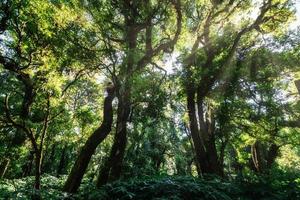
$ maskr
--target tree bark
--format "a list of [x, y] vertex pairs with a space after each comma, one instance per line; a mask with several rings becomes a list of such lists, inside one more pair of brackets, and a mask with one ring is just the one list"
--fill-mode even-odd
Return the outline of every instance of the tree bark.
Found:
[[40, 181], [41, 177], [41, 168], [42, 154], [41, 150], [37, 150], [39, 151], [35, 152], [35, 183], [34, 188], [37, 190], [39, 190], [41, 185]]
[[1, 162], [0, 167], [0, 178], [3, 178], [5, 175], [10, 162], [10, 160], [9, 159], [5, 159]]
[[268, 150], [267, 147], [265, 145], [258, 141], [256, 141], [251, 147], [251, 158], [252, 163], [250, 163], [253, 168], [252, 168], [255, 172], [262, 173], [267, 173], [271, 168], [275, 161], [277, 156], [278, 156], [279, 150], [280, 147], [274, 143], [271, 143], [271, 144]]
[[119, 120], [117, 120], [117, 127], [116, 140], [114, 143], [112, 150], [112, 159], [113, 157], [111, 164], [112, 164], [111, 171], [111, 180], [116, 180], [120, 177], [123, 160], [125, 154], [125, 150], [127, 142], [127, 123], [130, 113], [130, 103], [129, 99], [126, 95], [122, 104], [118, 116], [119, 114]]
[[207, 174], [216, 174], [220, 176], [223, 176], [223, 170], [221, 166], [220, 165], [218, 153], [216, 147], [215, 129], [215, 125], [213, 121], [213, 116], [211, 116], [212, 114], [208, 112], [209, 107], [207, 105], [206, 112], [206, 117], [204, 117], [204, 104], [199, 92], [197, 94], [197, 100], [198, 118], [200, 126], [200, 132], [202, 143], [204, 147], [205, 151], [204, 152], [206, 160], [206, 164], [201, 166], [201, 163], [200, 165], [202, 173]]
[[298, 91], [299, 95], [300, 93], [300, 78], [299, 80], [295, 80], [294, 82]]
[[261, 173], [265, 170], [266, 166], [266, 162], [265, 157], [263, 153], [263, 146], [260, 141], [256, 141], [251, 147], [251, 153], [252, 161], [254, 166], [254, 170], [259, 173]]
[[[35, 178], [34, 189], [38, 191], [41, 189], [41, 170], [42, 154], [42, 149], [36, 149], [35, 152]], [[33, 200], [41, 200], [42, 198], [39, 192], [31, 194], [31, 199]]]
[[127, 140], [127, 123], [130, 113], [130, 102], [128, 97], [130, 90], [130, 88], [128, 87], [125, 95], [118, 98], [119, 99], [117, 115], [117, 122], [116, 133], [114, 139], [114, 140], [110, 154], [102, 169], [99, 174], [97, 182], [97, 186], [100, 186], [105, 184], [109, 181], [111, 181], [119, 179], [121, 172], [123, 161], [123, 157], [124, 157]]
[[[223, 171], [219, 165], [217, 152], [215, 144], [215, 137], [213, 128], [214, 124], [210, 124], [209, 122], [205, 120], [203, 114], [204, 112], [203, 107], [203, 103], [200, 98], [198, 93], [197, 100], [197, 110], [196, 107], [195, 97], [196, 95], [196, 91], [190, 83], [186, 88], [187, 96], [187, 104], [190, 126], [191, 134], [195, 150], [196, 156], [196, 162], [199, 162], [200, 169], [197, 170], [198, 174], [217, 174], [221, 176], [223, 175]], [[198, 114], [198, 119], [197, 116], [197, 112]], [[200, 129], [199, 127], [200, 124]]]
[[114, 98], [114, 90], [110, 90], [106, 89], [108, 94], [104, 101], [103, 120], [103, 121], [100, 127], [95, 130], [94, 132], [88, 139], [82, 148], [74, 164], [66, 182], [63, 188], [63, 191], [71, 193], [75, 193], [78, 189], [79, 187], [84, 174], [88, 166], [89, 162], [97, 147], [106, 137], [110, 132], [111, 130], [113, 119], [113, 113], [112, 102]]
[[188, 85], [187, 90], [187, 105], [189, 118], [189, 122], [190, 130], [194, 148], [195, 150], [197, 166], [201, 166], [199, 167], [201, 168], [197, 167], [197, 172], [199, 176], [203, 173], [203, 169], [209, 167], [206, 165], [208, 165], [203, 144], [203, 142], [201, 139], [197, 121], [195, 103], [195, 91], [191, 85]]
[[118, 84], [116, 94], [117, 92], [118, 103], [117, 118], [116, 131], [113, 144], [108, 158], [103, 167], [103, 170], [101, 170], [97, 181], [97, 185], [100, 186], [107, 183], [109, 179], [112, 180], [116, 180], [120, 177], [123, 160], [124, 155], [127, 141], [127, 124], [130, 113], [131, 95], [131, 87], [130, 80], [135, 62], [134, 61], [134, 54], [136, 49], [137, 43], [137, 35], [138, 33], [135, 27], [135, 19], [126, 18], [126, 24], [128, 28], [125, 34], [126, 39], [128, 47], [127, 61], [121, 70], [119, 77], [120, 81]]

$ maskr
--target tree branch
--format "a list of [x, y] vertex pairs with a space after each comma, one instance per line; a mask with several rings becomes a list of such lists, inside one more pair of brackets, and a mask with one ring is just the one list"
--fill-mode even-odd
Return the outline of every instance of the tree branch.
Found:
[[[156, 47], [155, 49], [151, 50], [150, 49], [150, 44], [147, 45], [149, 51], [146, 50], [146, 54], [137, 62], [137, 66], [136, 70], [140, 70], [141, 69], [150, 62], [151, 62], [152, 58], [162, 51], [166, 52], [170, 52], [170, 49], [172, 49], [176, 43], [179, 38], [180, 32], [181, 34], [182, 22], [181, 4], [180, 0], [172, 0], [172, 5], [173, 5], [176, 12], [176, 22], [177, 20], [176, 27], [176, 31], [174, 37], [167, 42], [161, 44]], [[148, 41], [149, 43], [149, 39], [148, 37]]]

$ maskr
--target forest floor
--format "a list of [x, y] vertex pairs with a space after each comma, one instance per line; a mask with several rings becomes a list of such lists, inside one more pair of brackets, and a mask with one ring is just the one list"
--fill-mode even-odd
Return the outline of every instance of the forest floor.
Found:
[[[42, 188], [40, 192], [43, 199], [78, 199], [101, 200], [113, 200], [117, 199], [128, 200], [132, 199], [143, 200], [153, 199], [160, 200], [177, 200], [181, 199], [192, 200], [207, 199], [224, 200], [239, 199], [244, 200], [273, 199], [290, 199], [288, 200], [300, 199], [300, 178], [296, 174], [284, 173], [275, 175], [253, 176], [244, 176], [231, 181], [221, 179], [217, 177], [211, 176], [204, 178], [196, 178], [188, 176], [161, 176], [149, 178], [138, 179], [134, 179], [123, 181], [118, 181], [104, 186], [98, 189], [94, 186], [93, 182], [87, 179], [83, 182], [78, 193], [74, 195], [67, 194], [61, 191], [62, 186], [67, 176], [62, 176], [58, 178], [50, 175], [44, 175], [42, 178]], [[31, 199], [31, 196], [37, 192], [33, 190], [34, 177], [27, 177], [27, 178], [7, 180], [9, 179], [0, 180], [0, 199]]]

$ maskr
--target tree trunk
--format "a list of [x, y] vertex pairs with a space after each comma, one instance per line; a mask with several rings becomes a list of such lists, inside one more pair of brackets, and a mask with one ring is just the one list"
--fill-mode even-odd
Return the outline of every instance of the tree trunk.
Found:
[[[192, 85], [193, 84], [188, 84], [186, 88], [187, 96], [187, 105], [190, 125], [191, 133], [196, 155], [196, 162], [198, 162], [200, 169], [197, 170], [198, 174], [215, 174], [223, 176], [223, 170], [219, 163], [214, 132], [214, 123], [209, 119], [204, 119], [204, 107], [201, 95], [201, 93], [197, 92], [197, 104], [195, 101], [196, 91]], [[198, 118], [196, 117], [198, 112]], [[198, 106], [196, 110], [196, 105]]]
[[10, 160], [9, 159], [5, 159], [1, 162], [0, 167], [0, 178], [3, 178], [4, 177], [10, 162]]
[[294, 82], [298, 91], [299, 95], [300, 93], [300, 78], [299, 80], [295, 80]]
[[209, 164], [207, 169], [203, 169], [204, 173], [205, 173], [206, 170], [206, 173], [215, 174], [220, 175], [218, 176], [223, 176], [223, 171], [220, 166], [219, 163], [218, 158], [218, 154], [217, 152], [215, 142], [216, 144], [215, 138], [214, 136], [209, 139], [207, 147], [206, 146], [207, 151], [206, 151]]
[[253, 170], [259, 173], [267, 173], [271, 168], [274, 163], [277, 156], [278, 156], [279, 150], [279, 146], [274, 143], [272, 143], [268, 150], [262, 143], [258, 141], [256, 141], [251, 147], [251, 155], [252, 161], [251, 166], [253, 166]]
[[127, 142], [127, 123], [129, 116], [130, 112], [130, 108], [129, 101], [128, 102], [127, 98], [122, 106], [120, 113], [120, 117], [121, 116], [119, 121], [117, 121], [117, 129], [116, 140], [114, 143], [111, 153], [111, 157], [113, 158], [111, 163], [112, 165], [110, 174], [111, 178], [111, 180], [116, 180], [120, 178], [124, 155], [125, 155], [125, 150]]
[[94, 132], [88, 139], [82, 148], [74, 164], [66, 182], [63, 188], [63, 191], [71, 193], [75, 193], [79, 187], [84, 174], [88, 166], [89, 162], [97, 147], [106, 137], [110, 132], [111, 130], [113, 119], [113, 115], [112, 102], [114, 98], [114, 92], [111, 88], [106, 90], [108, 94], [104, 101], [103, 121], [100, 127], [94, 131]]
[[128, 28], [125, 34], [126, 39], [128, 47], [127, 62], [121, 70], [119, 77], [120, 81], [117, 86], [118, 107], [117, 116], [117, 120], [116, 131], [111, 151], [109, 157], [105, 163], [98, 177], [97, 184], [99, 186], [107, 183], [109, 179], [112, 180], [116, 180], [120, 178], [123, 160], [125, 154], [125, 150], [127, 141], [127, 124], [130, 113], [131, 95], [131, 86], [130, 81], [133, 70], [135, 64], [135, 60], [134, 55], [136, 49], [137, 43], [137, 35], [138, 33], [135, 27], [134, 22], [135, 19], [130, 19], [126, 19], [126, 24]]
[[[36, 149], [35, 152], [35, 178], [34, 189], [39, 191], [41, 188], [41, 165], [42, 157], [42, 153], [41, 149]], [[41, 200], [42, 197], [41, 196], [39, 192], [35, 192], [31, 195], [31, 199], [34, 200]]]
[[256, 141], [251, 147], [251, 153], [252, 161], [254, 166], [254, 170], [259, 173], [261, 173], [265, 170], [266, 166], [265, 158], [263, 152], [263, 148], [262, 144], [258, 141]]
[[114, 138], [114, 142], [109, 156], [103, 167], [100, 172], [97, 182], [97, 186], [100, 186], [106, 184], [109, 180], [111, 181], [119, 179], [121, 172], [123, 160], [124, 157], [127, 140], [127, 123], [130, 113], [130, 104], [128, 99], [129, 91], [129, 87], [126, 91], [126, 93], [123, 98], [121, 97], [118, 98], [119, 100], [118, 106], [117, 121], [116, 133]]
[[41, 176], [41, 167], [42, 155], [42, 151], [40, 150], [36, 150], [35, 155], [35, 183], [34, 187], [36, 190], [40, 190], [40, 186], [41, 186], [40, 182]]
[[203, 142], [201, 139], [196, 115], [195, 100], [195, 91], [192, 86], [188, 86], [187, 89], [187, 104], [189, 119], [189, 124], [191, 133], [191, 137], [193, 142], [193, 145], [195, 150], [196, 158], [195, 160], [197, 164], [195, 164], [201, 168], [197, 167], [197, 171], [198, 175], [202, 174], [203, 172], [202, 170], [208, 167], [207, 165], [207, 161], [203, 144]]

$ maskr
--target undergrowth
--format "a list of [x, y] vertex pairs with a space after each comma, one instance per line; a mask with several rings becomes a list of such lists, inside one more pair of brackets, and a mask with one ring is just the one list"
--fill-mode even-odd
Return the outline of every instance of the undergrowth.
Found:
[[[40, 192], [43, 199], [69, 199], [100, 200], [128, 200], [132, 199], [141, 200], [179, 200], [183, 199], [190, 200], [229, 200], [233, 199], [248, 200], [259, 200], [300, 199], [300, 177], [296, 174], [275, 172], [268, 175], [250, 175], [239, 177], [232, 181], [226, 180], [213, 176], [203, 178], [183, 177], [170, 176], [136, 179], [114, 182], [97, 189], [93, 183], [85, 179], [77, 194], [72, 195], [62, 192], [61, 189], [66, 178], [65, 176], [58, 178], [48, 175], [44, 175], [42, 179], [42, 188]], [[31, 199], [31, 196], [37, 192], [33, 190], [34, 177], [26, 177], [28, 178], [9, 180], [0, 180], [0, 199]]]

